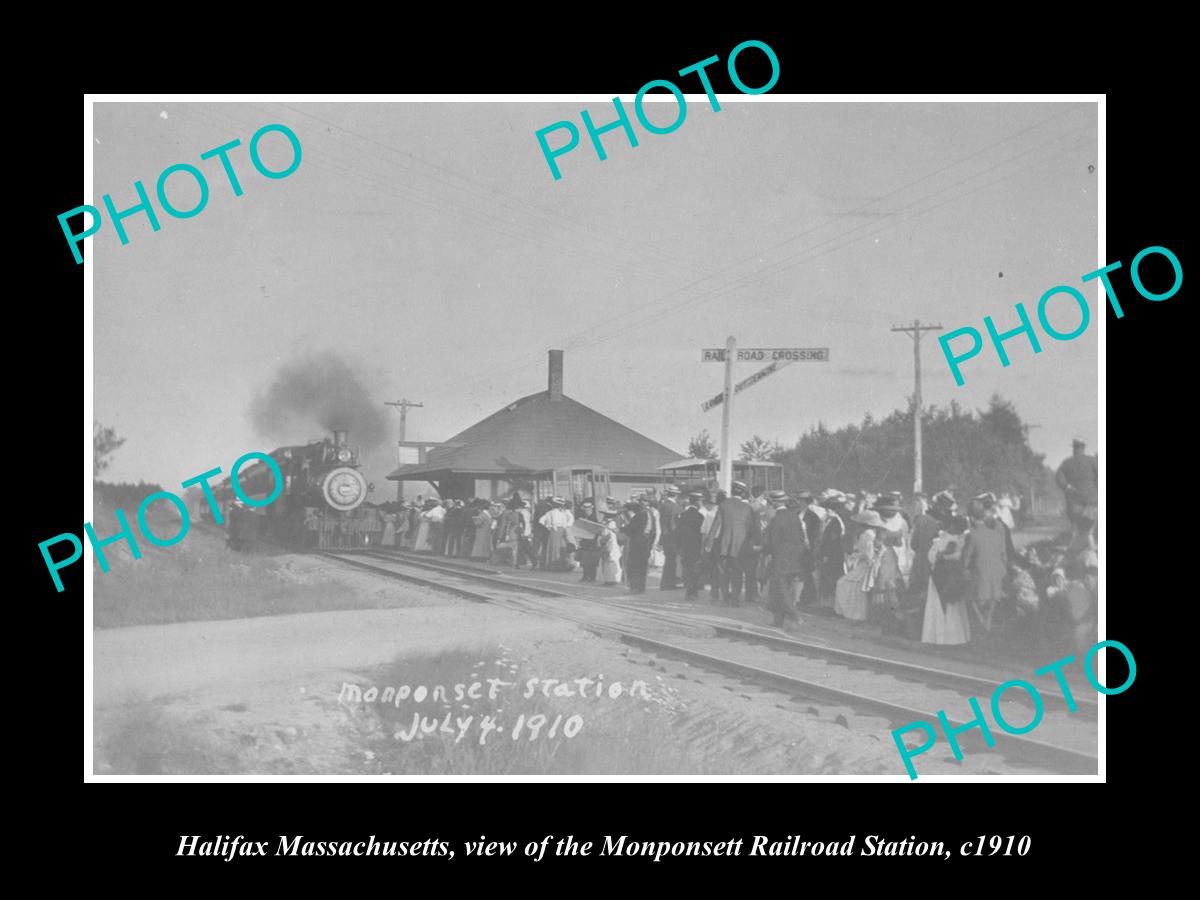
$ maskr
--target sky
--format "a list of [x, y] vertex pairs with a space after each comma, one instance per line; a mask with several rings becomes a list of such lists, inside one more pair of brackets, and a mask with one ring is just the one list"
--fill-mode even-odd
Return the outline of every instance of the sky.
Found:
[[[279, 368], [302, 356], [335, 353], [354, 368], [396, 432], [399, 416], [383, 402], [404, 397], [425, 404], [408, 412], [408, 440], [442, 441], [520, 397], [546, 389], [548, 349], [565, 350], [565, 394], [682, 453], [698, 431], [720, 432], [720, 406], [702, 413], [701, 403], [722, 389], [723, 367], [700, 357], [734, 335], [740, 347], [829, 347], [829, 362], [796, 362], [736, 397], [731, 433], [733, 447], [755, 434], [790, 445], [820, 421], [832, 429], [908, 405], [913, 389], [913, 344], [891, 326], [920, 322], [984, 330], [985, 315], [1002, 331], [1017, 326], [1017, 301], [1035, 318], [1039, 297], [1055, 285], [1073, 285], [1089, 299], [1093, 320], [1080, 338], [1059, 343], [1039, 331], [1040, 355], [1021, 336], [1005, 343], [1012, 363], [1003, 368], [991, 347], [962, 366], [966, 384], [957, 387], [933, 332], [921, 341], [924, 403], [982, 409], [995, 392], [1012, 401], [1031, 429], [1029, 443], [1053, 465], [1069, 454], [1072, 437], [1097, 445], [1098, 281], [1082, 286], [1080, 276], [1107, 263], [1097, 258], [1097, 129], [1094, 103], [874, 103], [722, 102], [720, 112], [690, 94], [687, 117], [671, 135], [650, 135], [635, 122], [637, 148], [618, 129], [603, 136], [608, 160], [597, 159], [578, 115], [586, 107], [598, 125], [613, 119], [612, 103], [97, 103], [94, 108], [94, 206], [109, 192], [118, 210], [135, 204], [138, 178], [152, 195], [159, 173], [176, 162], [198, 166], [208, 179], [210, 201], [191, 219], [171, 219], [158, 206], [159, 232], [140, 213], [124, 220], [130, 243], [122, 247], [110, 222], [86, 242], [94, 261], [94, 418], [126, 438], [105, 478], [175, 484], [245, 453], [323, 437], [319, 424], [295, 419], [286, 438], [259, 431], [247, 412]], [[246, 148], [258, 127], [277, 122], [292, 128], [302, 144], [302, 164], [286, 179], [265, 179], [254, 170]], [[554, 181], [533, 134], [560, 119], [574, 121], [582, 133], [580, 146], [558, 159], [563, 178]], [[366, 455], [365, 472], [389, 500], [397, 449], [385, 444]], [[243, 143], [229, 155], [245, 193], [235, 197], [217, 161], [199, 154], [237, 138]], [[272, 133], [260, 144], [265, 165], [282, 170], [292, 158], [285, 138]], [[1060, 296], [1049, 307], [1050, 322], [1065, 333], [1079, 324], [1078, 308]], [[187, 174], [168, 181], [171, 202], [187, 210], [199, 196]], [[675, 103], [647, 105], [652, 121], [670, 122]], [[741, 362], [739, 381], [759, 367]]]

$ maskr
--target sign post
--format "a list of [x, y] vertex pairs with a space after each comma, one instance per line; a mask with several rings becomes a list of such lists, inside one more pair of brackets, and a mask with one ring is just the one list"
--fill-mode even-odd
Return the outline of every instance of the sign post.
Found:
[[725, 353], [724, 400], [720, 453], [720, 487], [725, 491], [727, 496], [731, 494], [732, 470], [732, 462], [730, 446], [731, 411], [733, 396], [733, 366], [736, 353], [736, 339], [731, 336], [727, 338]]
[[[702, 411], [707, 411], [717, 405], [723, 404], [719, 480], [721, 489], [730, 495], [732, 483], [732, 456], [730, 450], [731, 407], [734, 394], [746, 389], [793, 362], [804, 361], [829, 362], [829, 348], [749, 348], [737, 351], [735, 338], [728, 337], [725, 349], [702, 349], [702, 362], [723, 362], [725, 366], [724, 391], [702, 403]], [[768, 361], [768, 365], [735, 385], [733, 383], [733, 365], [734, 361]]]

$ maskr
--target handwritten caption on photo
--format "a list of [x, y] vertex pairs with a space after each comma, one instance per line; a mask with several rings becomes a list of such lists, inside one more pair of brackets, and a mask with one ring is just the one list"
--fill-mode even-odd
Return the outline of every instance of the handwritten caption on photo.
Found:
[[484, 745], [491, 734], [516, 740], [554, 739], [560, 732], [564, 738], [574, 738], [584, 727], [584, 718], [578, 713], [551, 717], [544, 713], [518, 714], [515, 719], [502, 720], [493, 713], [473, 713], [471, 701], [510, 702], [539, 698], [574, 699], [591, 702], [626, 699], [652, 701], [654, 697], [646, 682], [635, 679], [628, 687], [619, 681], [607, 682], [602, 674], [595, 677], [551, 678], [532, 677], [522, 681], [507, 681], [494, 677], [449, 685], [432, 685], [362, 686], [344, 682], [337, 701], [345, 706], [391, 704], [398, 710], [403, 703], [424, 704], [460, 704], [460, 711], [446, 710], [431, 715], [422, 709], [414, 709], [410, 726], [393, 732], [394, 740], [406, 742], [439, 734], [452, 736], [455, 744], [463, 741], [473, 728], [478, 732], [478, 744]]

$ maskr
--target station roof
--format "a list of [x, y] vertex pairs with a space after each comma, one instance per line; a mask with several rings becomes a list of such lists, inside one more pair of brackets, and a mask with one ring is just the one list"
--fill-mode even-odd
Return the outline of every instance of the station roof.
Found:
[[450, 438], [446, 443], [464, 445], [456, 448], [444, 447], [430, 450], [424, 463], [402, 465], [387, 476], [389, 480], [422, 480], [454, 473], [489, 475], [528, 475], [574, 464], [581, 459], [607, 469], [614, 475], [656, 475], [661, 465], [682, 459], [683, 455], [564, 395], [552, 400], [551, 390], [525, 396]]

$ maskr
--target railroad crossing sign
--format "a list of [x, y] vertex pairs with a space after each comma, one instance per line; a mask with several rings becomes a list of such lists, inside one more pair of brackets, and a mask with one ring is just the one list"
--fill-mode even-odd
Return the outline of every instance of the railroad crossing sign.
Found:
[[[702, 362], [720, 362], [725, 364], [725, 387], [723, 392], [702, 403], [702, 412], [723, 404], [720, 457], [721, 463], [720, 484], [727, 493], [731, 488], [732, 470], [730, 447], [730, 432], [731, 412], [734, 394], [748, 388], [793, 362], [810, 361], [829, 362], [829, 348], [751, 348], [737, 349], [735, 338], [729, 337], [724, 348], [702, 349]], [[736, 361], [764, 361], [770, 363], [735, 386], [733, 382], [733, 366]]]
[[[736, 362], [772, 361], [818, 361], [827, 362], [829, 358], [829, 348], [745, 348], [736, 350]], [[725, 349], [706, 349], [702, 350], [702, 362], [725, 362]]]
[[[738, 393], [795, 361], [793, 360], [786, 360], [778, 362], [774, 362], [738, 383], [734, 386], [734, 393]], [[725, 395], [722, 391], [702, 404], [702, 411], [706, 411], [724, 402]]]

